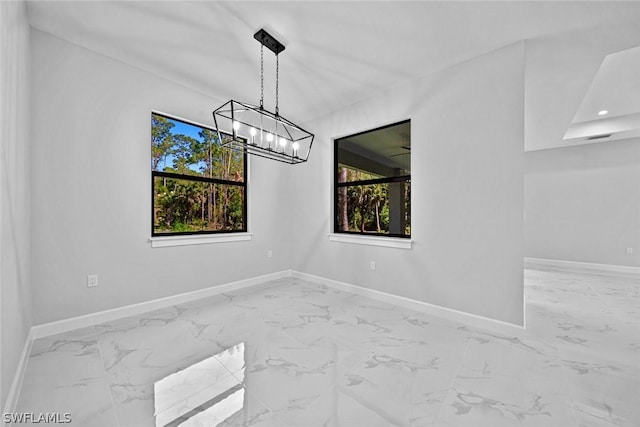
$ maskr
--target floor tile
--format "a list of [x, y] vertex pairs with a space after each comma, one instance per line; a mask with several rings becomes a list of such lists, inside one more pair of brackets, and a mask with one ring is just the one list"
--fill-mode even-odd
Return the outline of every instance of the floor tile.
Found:
[[506, 336], [298, 279], [286, 278], [37, 340], [33, 344], [16, 410], [23, 412], [70, 414], [75, 425], [108, 426], [370, 426], [480, 427], [515, 426], [568, 427], [640, 425], [640, 282], [636, 278], [526, 269], [525, 282], [527, 329]]

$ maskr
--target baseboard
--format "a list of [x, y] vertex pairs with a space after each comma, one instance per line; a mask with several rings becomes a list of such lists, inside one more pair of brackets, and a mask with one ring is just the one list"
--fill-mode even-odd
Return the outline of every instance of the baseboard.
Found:
[[532, 258], [525, 258], [525, 268], [542, 268], [565, 271], [576, 272], [586, 272], [604, 274], [628, 275], [633, 276], [640, 276], [640, 267], [636, 267], [612, 265], [559, 260]]
[[117, 308], [33, 326], [30, 332], [30, 341], [40, 338], [66, 332], [73, 330], [140, 314], [174, 305], [181, 304], [223, 293], [256, 285], [268, 281], [292, 276], [298, 278], [332, 287], [336, 289], [368, 297], [449, 320], [466, 324], [504, 334], [513, 334], [525, 330], [523, 326], [460, 311], [355, 285], [305, 273], [289, 270], [255, 277], [199, 290]]
[[526, 327], [519, 325], [464, 312], [428, 303], [363, 287], [301, 272], [295, 271], [290, 272], [292, 276], [300, 279], [325, 285], [340, 290], [360, 295], [438, 317], [472, 326], [478, 328], [487, 330], [501, 334], [512, 335], [521, 335]]
[[[23, 347], [13, 380], [7, 395], [7, 398], [5, 402], [3, 413], [15, 413], [17, 402], [21, 391], [24, 377], [33, 341], [33, 329], [30, 329]], [[6, 425], [3, 416], [2, 425]]]
[[283, 271], [264, 275], [229, 283], [149, 301], [89, 314], [33, 326], [31, 332], [32, 340], [106, 322], [113, 321], [125, 317], [142, 314], [147, 312], [212, 296], [252, 286], [257, 284], [290, 276], [290, 270]]

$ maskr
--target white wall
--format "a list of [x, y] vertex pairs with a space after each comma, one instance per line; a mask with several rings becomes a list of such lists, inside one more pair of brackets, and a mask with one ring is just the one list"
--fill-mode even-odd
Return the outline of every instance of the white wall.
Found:
[[[523, 233], [524, 43], [517, 43], [389, 91], [306, 125], [317, 134], [309, 162], [291, 170], [294, 206], [293, 217], [293, 269], [516, 324], [523, 323]], [[329, 242], [327, 236], [331, 229], [333, 138], [346, 135], [402, 120], [411, 118], [412, 134], [412, 226], [413, 249], [405, 250]], [[377, 261], [377, 271], [369, 270], [369, 260]]]
[[[570, 147], [528, 152], [525, 156], [525, 253], [526, 257], [627, 266], [640, 267], [640, 138], [621, 141], [601, 142]], [[633, 248], [633, 255], [627, 255], [625, 248]]]
[[0, 309], [1, 315], [0, 338], [0, 406], [4, 406], [10, 386], [32, 323], [31, 311], [29, 244], [30, 240], [29, 161], [29, 27], [23, 2], [0, 2], [0, 228]]
[[[131, 304], [257, 276], [290, 268], [289, 245], [286, 238], [288, 211], [279, 207], [290, 204], [288, 193], [279, 190], [285, 185], [284, 175], [287, 165], [260, 159], [251, 159], [249, 190], [249, 226], [254, 233], [252, 241], [166, 248], [151, 248], [149, 243], [151, 219], [150, 135], [150, 111], [157, 110], [205, 124], [213, 124], [211, 111], [227, 100], [210, 98], [166, 80], [38, 31], [32, 30], [33, 145], [32, 180], [32, 221], [33, 293], [34, 317], [37, 324]], [[99, 274], [99, 287], [87, 289], [86, 276], [93, 273]], [[273, 258], [267, 259], [268, 249], [273, 249]]]

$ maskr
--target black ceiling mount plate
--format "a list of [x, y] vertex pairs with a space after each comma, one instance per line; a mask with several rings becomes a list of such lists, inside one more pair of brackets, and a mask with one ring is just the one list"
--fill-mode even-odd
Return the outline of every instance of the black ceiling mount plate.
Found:
[[277, 55], [285, 50], [285, 46], [263, 29], [261, 29], [254, 34], [254, 38], [258, 41]]

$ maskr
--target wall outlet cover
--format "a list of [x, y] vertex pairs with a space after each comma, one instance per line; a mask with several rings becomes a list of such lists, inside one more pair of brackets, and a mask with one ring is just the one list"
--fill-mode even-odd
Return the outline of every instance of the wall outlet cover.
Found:
[[92, 274], [94, 275], [88, 275], [87, 278], [87, 287], [97, 287], [98, 285], [98, 275], [96, 274]]

